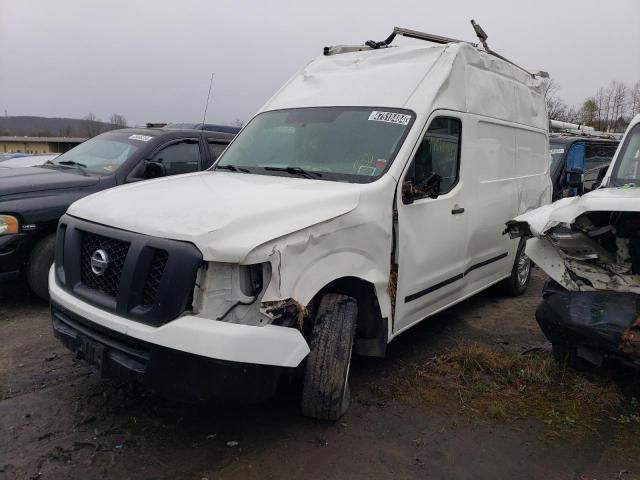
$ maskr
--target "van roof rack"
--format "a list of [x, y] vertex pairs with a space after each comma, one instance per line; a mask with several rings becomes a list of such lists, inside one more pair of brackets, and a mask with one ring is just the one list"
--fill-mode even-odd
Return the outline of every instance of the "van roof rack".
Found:
[[573, 136], [588, 137], [615, 140], [620, 140], [623, 134], [619, 133], [597, 131], [593, 127], [581, 124], [577, 124], [555, 120], [549, 120], [549, 124], [550, 136]]
[[481, 26], [472, 19], [471, 23], [480, 42], [475, 44], [471, 42], [418, 31], [395, 26], [392, 33], [385, 40], [377, 42], [372, 40], [366, 41], [364, 45], [341, 45], [324, 47], [323, 54], [329, 56], [338, 54], [369, 50], [374, 50], [391, 47], [391, 44], [397, 35], [438, 44], [461, 43], [465, 43], [477, 47], [482, 43], [483, 50], [490, 54], [507, 62], [530, 75], [545, 78], [549, 77], [548, 73], [543, 71], [531, 72], [519, 66], [491, 49], [487, 43], [488, 36], [484, 31]]

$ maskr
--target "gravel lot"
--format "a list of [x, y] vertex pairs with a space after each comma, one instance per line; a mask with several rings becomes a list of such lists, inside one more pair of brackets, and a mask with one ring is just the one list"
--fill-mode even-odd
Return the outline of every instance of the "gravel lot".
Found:
[[0, 287], [0, 478], [15, 479], [37, 478], [198, 479], [360, 478], [365, 479], [443, 478], [456, 479], [634, 479], [640, 474], [639, 438], [632, 436], [628, 445], [620, 445], [618, 423], [608, 418], [599, 418], [586, 436], [549, 436], [549, 424], [531, 416], [493, 415], [459, 410], [455, 400], [424, 401], [405, 387], [416, 380], [416, 368], [429, 363], [434, 356], [460, 345], [477, 344], [501, 351], [520, 352], [543, 349], [541, 355], [548, 355], [546, 343], [535, 322], [534, 311], [539, 301], [543, 277], [537, 269], [529, 293], [516, 299], [506, 298], [491, 289], [418, 326], [394, 340], [385, 359], [356, 359], [352, 367], [352, 408], [339, 423], [318, 422], [299, 416], [295, 388], [283, 388], [276, 398], [262, 405], [232, 408], [196, 407], [171, 403], [134, 388], [100, 379], [72, 361], [72, 355], [53, 338], [46, 304], [34, 298], [22, 283]]

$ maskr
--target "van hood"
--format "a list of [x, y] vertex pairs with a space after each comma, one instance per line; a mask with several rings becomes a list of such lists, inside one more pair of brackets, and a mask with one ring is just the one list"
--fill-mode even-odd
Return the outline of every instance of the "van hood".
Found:
[[0, 168], [0, 197], [10, 195], [51, 190], [84, 187], [96, 184], [100, 178], [93, 176], [87, 176], [77, 173], [72, 173], [66, 170], [36, 167], [30, 167], [28, 168]]
[[227, 172], [209, 171], [166, 178], [109, 189], [86, 197], [72, 204], [67, 211], [71, 215], [101, 224], [153, 236], [191, 242], [200, 249], [205, 260], [240, 263], [252, 249], [266, 242], [342, 215], [356, 208], [360, 197], [361, 185], [319, 180]]

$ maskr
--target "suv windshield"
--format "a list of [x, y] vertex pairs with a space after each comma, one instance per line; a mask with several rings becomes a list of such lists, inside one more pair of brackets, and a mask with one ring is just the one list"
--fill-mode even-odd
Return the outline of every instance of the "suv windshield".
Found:
[[627, 136], [617, 158], [612, 175], [611, 180], [612, 186], [623, 186], [627, 185], [640, 187], [640, 124], [636, 124], [632, 129]]
[[61, 155], [46, 165], [52, 165], [67, 168], [76, 168], [85, 172], [101, 175], [107, 175], [114, 172], [131, 157], [138, 148], [154, 137], [147, 135], [140, 135], [129, 132], [114, 131], [105, 133], [90, 139]]
[[226, 150], [215, 168], [270, 175], [294, 176], [359, 183], [368, 183], [380, 177], [390, 166], [414, 120], [414, 114], [406, 110], [383, 108], [344, 107], [316, 107], [273, 111], [261, 113], [252, 120]]

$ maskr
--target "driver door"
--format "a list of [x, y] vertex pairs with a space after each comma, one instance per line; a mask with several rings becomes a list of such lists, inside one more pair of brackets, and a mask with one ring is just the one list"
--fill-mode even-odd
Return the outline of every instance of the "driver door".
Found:
[[[464, 270], [466, 262], [467, 226], [464, 208], [468, 201], [464, 184], [464, 170], [460, 164], [462, 141], [462, 119], [456, 113], [442, 112], [432, 119], [406, 171], [397, 196], [398, 224], [398, 240], [397, 251], [398, 274], [395, 311], [394, 334], [458, 299], [464, 290]], [[421, 195], [420, 188], [422, 182], [433, 173], [441, 175], [440, 193], [436, 199]], [[401, 195], [402, 185], [412, 182], [414, 193], [409, 199]]]

